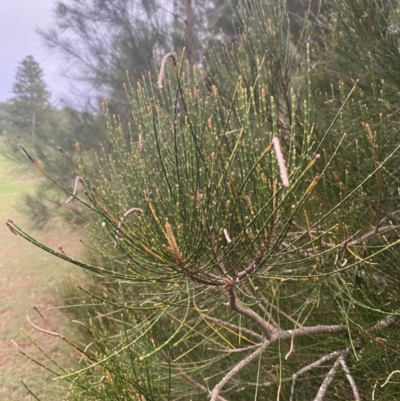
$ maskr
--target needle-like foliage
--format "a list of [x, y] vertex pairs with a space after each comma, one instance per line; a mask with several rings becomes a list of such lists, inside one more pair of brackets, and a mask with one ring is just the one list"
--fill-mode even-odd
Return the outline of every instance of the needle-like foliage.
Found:
[[[52, 330], [50, 334], [34, 323], [33, 328], [68, 342], [80, 354], [81, 364], [72, 371], [52, 367], [56, 379], [70, 382], [67, 399], [78, 400], [222, 400], [283, 399], [288, 400], [397, 399], [400, 389], [391, 373], [399, 369], [397, 319], [400, 310], [398, 268], [399, 237], [397, 157], [400, 147], [394, 120], [384, 111], [387, 103], [383, 87], [376, 98], [371, 98], [366, 85], [332, 83], [332, 98], [322, 90], [313, 91], [312, 76], [319, 82], [320, 72], [313, 71], [309, 45], [291, 42], [289, 20], [282, 0], [274, 6], [268, 2], [242, 3], [243, 41], [210, 60], [210, 71], [221, 70], [213, 83], [173, 52], [163, 59], [160, 77], [149, 74], [141, 84], [126, 85], [138, 140], [128, 140], [117, 117], [109, 114], [104, 106], [111, 149], [105, 149], [82, 166], [76, 190], [65, 189], [66, 195], [90, 209], [92, 216], [86, 227], [90, 261], [70, 258], [67, 253], [39, 243], [13, 221], [6, 221], [10, 230], [45, 250], [100, 277], [97, 288], [80, 286], [101, 314], [84, 322], [76, 322], [88, 335], [88, 344], [78, 345]], [[269, 29], [261, 46], [261, 36], [253, 35], [265, 23]], [[235, 59], [237, 71], [222, 60]], [[247, 57], [244, 50], [252, 44], [252, 48]], [[328, 109], [330, 102], [336, 106], [333, 112]], [[41, 170], [29, 153], [27, 157]]]

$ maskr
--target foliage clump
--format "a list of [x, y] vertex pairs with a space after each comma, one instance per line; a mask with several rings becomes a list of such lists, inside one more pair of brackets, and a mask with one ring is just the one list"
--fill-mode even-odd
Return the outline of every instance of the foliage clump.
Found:
[[[127, 84], [136, 139], [126, 135], [119, 118], [110, 114], [104, 104], [110, 148], [103, 148], [94, 158], [83, 163], [77, 182], [83, 189], [65, 192], [90, 210], [93, 216], [87, 224], [91, 262], [69, 258], [67, 250], [57, 251], [37, 242], [14, 222], [6, 222], [10, 229], [43, 249], [102, 278], [103, 283], [84, 290], [91, 300], [100, 304], [101, 316], [80, 324], [91, 339], [86, 345], [69, 343], [81, 354], [85, 364], [71, 371], [59, 367], [53, 374], [70, 383], [67, 399], [175, 400], [180, 399], [242, 400], [253, 399], [323, 400], [344, 399], [398, 399], [400, 388], [389, 375], [398, 369], [398, 334], [396, 328], [399, 308], [397, 264], [399, 248], [398, 189], [398, 130], [392, 98], [383, 81], [373, 80], [367, 66], [358, 83], [344, 77], [342, 82], [330, 81], [330, 68], [342, 68], [327, 59], [341, 48], [335, 40], [318, 48], [318, 59], [329, 74], [313, 65], [316, 48], [304, 42], [314, 34], [316, 45], [327, 31], [335, 33], [337, 18], [321, 26], [325, 18], [304, 21], [304, 31], [295, 43], [291, 38], [291, 27], [284, 3], [259, 2], [241, 2], [243, 33], [238, 43], [210, 56], [208, 71], [220, 71], [207, 77], [175, 54], [164, 60], [163, 78], [149, 74], [140, 84]], [[360, 8], [377, 2], [366, 0], [355, 2]], [[334, 18], [347, 8], [331, 9]], [[352, 32], [362, 38], [363, 30]]]

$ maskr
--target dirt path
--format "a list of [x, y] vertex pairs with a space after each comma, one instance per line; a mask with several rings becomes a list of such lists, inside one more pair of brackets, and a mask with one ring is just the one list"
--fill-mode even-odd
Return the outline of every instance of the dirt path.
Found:
[[[61, 305], [56, 296], [57, 290], [73, 276], [77, 277], [78, 270], [26, 242], [20, 237], [13, 235], [4, 224], [6, 218], [11, 218], [21, 227], [30, 227], [27, 217], [18, 212], [17, 207], [23, 194], [33, 190], [36, 180], [35, 176], [15, 172], [15, 165], [0, 155], [0, 325], [0, 401], [17, 401], [34, 399], [26, 391], [19, 382], [20, 377], [44, 400], [59, 400], [65, 392], [64, 387], [61, 391], [52, 380], [52, 375], [22, 356], [12, 345], [11, 339], [15, 340], [26, 353], [42, 361], [45, 359], [24, 333], [24, 331], [54, 358], [59, 361], [66, 360], [65, 356], [71, 353], [60, 338], [52, 337], [36, 331], [30, 327], [26, 320], [27, 314], [38, 325], [48, 329], [32, 307], [37, 306], [46, 316], [55, 328], [65, 334], [74, 329], [58, 309], [50, 309]], [[76, 247], [77, 239], [63, 230], [68, 228], [64, 225], [62, 229], [52, 228], [45, 232], [35, 231], [31, 233], [38, 239], [55, 248], [62, 242], [64, 249]]]

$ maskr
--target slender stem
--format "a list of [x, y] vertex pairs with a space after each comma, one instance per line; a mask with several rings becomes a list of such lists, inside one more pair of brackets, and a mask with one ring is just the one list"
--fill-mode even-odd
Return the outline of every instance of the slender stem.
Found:
[[251, 330], [247, 328], [238, 326], [234, 324], [226, 322], [222, 320], [209, 316], [205, 316], [203, 317], [207, 320], [213, 321], [222, 325], [223, 326], [236, 330], [240, 332], [245, 333], [259, 339], [262, 339], [262, 336]]
[[347, 366], [343, 355], [342, 354], [339, 358], [339, 361], [342, 367], [343, 371], [344, 371], [352, 389], [355, 401], [361, 401], [360, 395], [359, 394], [358, 389], [353, 377], [351, 375], [349, 370]]
[[328, 389], [328, 388], [332, 381], [340, 365], [340, 357], [339, 357], [334, 364], [328, 373], [320, 387], [314, 401], [322, 401]]
[[344, 351], [335, 351], [329, 354], [325, 355], [316, 361], [315, 361], [308, 365], [303, 367], [299, 371], [292, 375], [292, 384], [291, 389], [290, 400], [288, 401], [292, 401], [294, 396], [295, 384], [298, 377], [303, 374], [306, 373], [312, 369], [319, 366], [328, 361], [336, 357], [340, 357], [343, 353], [343, 352], [347, 352], [351, 349], [349, 348], [348, 348]]
[[[209, 392], [208, 388], [197, 381], [192, 377], [186, 373], [185, 373], [183, 369], [178, 365], [176, 367], [179, 373], [182, 377], [183, 378], [190, 383], [196, 388], [201, 391], [206, 393], [210, 393]], [[160, 352], [163, 356], [168, 362], [171, 362], [169, 357], [163, 348]], [[224, 401], [229, 401], [222, 397], [223, 396], [218, 396], [215, 400]]]
[[219, 394], [223, 388], [230, 380], [236, 374], [255, 359], [270, 345], [270, 341], [265, 340], [259, 348], [240, 362], [233, 367], [220, 381], [213, 389], [210, 395], [210, 401], [214, 401], [218, 400]]
[[269, 340], [271, 339], [271, 331], [274, 330], [273, 326], [269, 324], [259, 315], [254, 311], [248, 307], [242, 305], [240, 301], [236, 298], [232, 284], [228, 287], [229, 301], [229, 305], [231, 309], [246, 317], [255, 323], [262, 331], [265, 337]]

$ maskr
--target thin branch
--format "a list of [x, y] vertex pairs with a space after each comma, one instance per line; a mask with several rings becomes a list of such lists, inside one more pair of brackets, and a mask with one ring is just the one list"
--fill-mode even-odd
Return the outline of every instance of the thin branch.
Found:
[[[358, 244], [376, 236], [378, 234], [380, 234], [400, 228], [400, 226], [385, 226], [377, 229], [375, 228], [359, 238], [349, 241], [353, 238], [359, 233], [357, 232], [344, 241], [339, 245], [339, 249], [343, 250], [347, 246], [357, 245]], [[304, 256], [309, 256], [311, 252], [313, 252], [314, 248], [302, 249], [296, 247], [293, 243], [289, 244], [283, 241], [280, 243], [287, 249], [299, 252], [301, 254]], [[337, 244], [321, 241], [320, 244], [321, 247], [329, 248], [333, 248], [337, 247]], [[301, 234], [293, 239], [296, 240], [305, 234], [301, 232], [300, 233]]]
[[[273, 385], [276, 385], [276, 380], [271, 381], [267, 382], [268, 381], [262, 382], [252, 382], [240, 381], [233, 379], [232, 378], [232, 382], [241, 384], [241, 386], [246, 385], [246, 386], [263, 387], [269, 387]], [[293, 380], [290, 378], [284, 378], [280, 380], [280, 384], [281, 383], [287, 382]]]
[[232, 349], [222, 349], [212, 348], [208, 348], [209, 351], [212, 351], [224, 353], [237, 353], [246, 351], [260, 347], [263, 344], [255, 344], [257, 345], [253, 345], [245, 347]]
[[[386, 328], [390, 326], [395, 323], [397, 319], [396, 318], [394, 315], [388, 315], [383, 319], [378, 322], [373, 326], [372, 326], [370, 330], [373, 331], [378, 331]], [[395, 312], [399, 312], [399, 309], [398, 311]]]
[[[205, 393], [209, 393], [209, 389], [208, 388], [197, 381], [192, 377], [183, 371], [182, 367], [178, 366], [177, 364], [176, 368], [182, 377], [196, 388], [201, 391]], [[164, 350], [161, 349], [161, 353], [165, 359], [169, 362], [171, 362], [169, 357]], [[218, 395], [216, 399], [214, 400], [225, 401], [229, 401], [224, 398], [223, 397]]]
[[274, 309], [280, 314], [290, 321], [291, 322], [296, 326], [301, 326], [297, 321], [283, 311], [275, 305], [265, 298], [262, 298], [263, 301], [269, 306]]
[[[212, 233], [211, 232], [210, 239], [210, 240], [215, 257], [218, 258], [218, 248], [216, 243], [214, 234]], [[217, 262], [223, 274], [229, 278], [226, 268], [223, 262], [221, 260]]]
[[347, 246], [349, 246], [356, 245], [365, 241], [379, 234], [385, 233], [389, 231], [395, 230], [400, 228], [400, 226], [384, 226], [377, 229], [375, 229], [375, 228], [362, 236], [354, 240], [349, 242], [348, 240], [344, 241], [340, 246], [341, 249], [343, 249]]
[[352, 376], [351, 375], [349, 370], [345, 362], [344, 356], [342, 354], [339, 358], [339, 363], [341, 364], [342, 368], [345, 373], [348, 380], [351, 386], [353, 393], [355, 401], [361, 401], [357, 386]]
[[334, 364], [328, 373], [320, 387], [314, 401], [322, 401], [328, 389], [328, 388], [332, 381], [340, 365], [340, 357], [339, 357]]
[[266, 251], [268, 247], [268, 243], [266, 246], [265, 242], [261, 247], [261, 248], [258, 254], [255, 258], [245, 269], [240, 272], [236, 274], [238, 281], [252, 273], [257, 266], [259, 266], [264, 257]]
[[114, 248], [117, 248], [119, 239], [118, 233], [119, 235], [120, 230], [125, 219], [130, 215], [134, 213], [143, 213], [143, 211], [141, 208], [133, 207], [126, 211], [120, 219], [119, 223], [118, 224], [116, 233], [115, 238]]
[[245, 333], [254, 337], [258, 339], [262, 339], [263, 337], [255, 332], [247, 328], [238, 326], [234, 324], [226, 322], [222, 320], [209, 316], [204, 316], [205, 319], [221, 324], [221, 325], [232, 329], [237, 330], [240, 332]]
[[[205, 386], [198, 382], [189, 375], [185, 373], [182, 371], [180, 371], [180, 375], [187, 381], [192, 384], [195, 388], [199, 389], [200, 391], [208, 393], [209, 391]], [[222, 397], [223, 396], [218, 395], [216, 399], [215, 397], [215, 400], [224, 401], [229, 401]]]
[[250, 296], [257, 300], [257, 307], [268, 317], [267, 321], [271, 323], [278, 331], [280, 328], [277, 322], [273, 319], [272, 315], [261, 303], [264, 299], [263, 297], [259, 298], [255, 292], [256, 291], [249, 289], [245, 284], [244, 289], [245, 293]]
[[284, 359], [287, 360], [288, 358], [294, 350], [294, 337], [292, 337], [290, 344], [290, 348], [288, 353], [286, 354]]
[[249, 266], [242, 271], [236, 274], [237, 279], [240, 280], [244, 277], [248, 275], [254, 270], [258, 263], [254, 260], [249, 265]]
[[286, 241], [282, 241], [279, 248], [285, 251], [286, 249], [288, 250], [292, 250], [299, 253], [299, 254], [303, 256], [308, 257], [310, 256], [308, 250], [304, 250], [297, 247], [292, 243], [292, 244], [287, 243]]
[[385, 213], [387, 217], [389, 217], [391, 219], [396, 221], [396, 222], [400, 223], [400, 217], [395, 214], [400, 212], [398, 211], [396, 211], [391, 213], [387, 212]]
[[227, 242], [227, 243], [231, 243], [232, 241], [227, 230], [227, 229], [224, 228], [223, 231], [223, 233]]
[[[319, 366], [328, 361], [336, 357], [340, 357], [342, 355], [343, 351], [336, 351], [326, 355], [310, 364], [300, 369], [299, 371], [292, 375], [292, 384], [291, 388], [290, 401], [292, 401], [293, 400], [295, 385], [297, 378], [301, 375], [308, 372], [309, 371], [314, 368]], [[348, 352], [349, 348], [344, 351]]]
[[91, 336], [93, 339], [94, 337], [91, 331], [88, 326], [84, 323], [77, 320], [72, 320], [72, 322], [81, 326], [82, 327], [84, 327]]
[[79, 359], [78, 363], [82, 363], [81, 362], [86, 355], [85, 355], [90, 346], [94, 344], [94, 342], [92, 342], [88, 344], [85, 348], [80, 359]]
[[233, 287], [233, 283], [228, 285], [229, 303], [231, 310], [235, 311], [244, 316], [248, 318], [256, 324], [260, 328], [267, 339], [270, 340], [271, 338], [271, 331], [275, 331], [274, 327], [266, 322], [263, 318], [250, 308], [243, 305], [241, 303], [235, 296]]
[[233, 367], [219, 382], [213, 389], [210, 394], [210, 401], [215, 401], [218, 399], [219, 395], [223, 388], [230, 380], [234, 376], [242, 369], [245, 367], [255, 359], [270, 345], [270, 341], [265, 340], [259, 348], [240, 362]]

